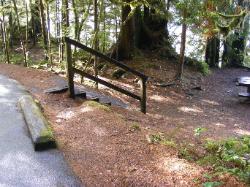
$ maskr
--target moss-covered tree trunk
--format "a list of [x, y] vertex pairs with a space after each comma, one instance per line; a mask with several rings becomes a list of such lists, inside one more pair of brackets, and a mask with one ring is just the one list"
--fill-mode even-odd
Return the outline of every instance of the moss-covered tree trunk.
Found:
[[211, 67], [218, 67], [219, 63], [219, 59], [220, 45], [220, 40], [216, 37], [211, 37], [213, 38], [208, 38], [207, 41], [206, 47], [205, 60], [207, 64]]
[[37, 37], [41, 32], [41, 25], [39, 13], [39, 0], [35, 0], [35, 3], [32, 2], [32, 0], [30, 0], [31, 17], [31, 21], [32, 29], [31, 35], [33, 43], [34, 47], [35, 46], [37, 41]]
[[137, 22], [141, 24], [137, 25], [137, 32], [136, 37], [137, 35], [136, 42], [137, 40], [136, 47], [137, 47], [141, 49], [152, 49], [161, 47], [168, 44], [164, 43], [168, 40], [168, 35], [167, 24], [168, 22], [166, 18], [161, 16], [157, 15], [156, 10], [152, 8], [144, 7], [144, 12], [137, 12], [136, 16]]
[[[134, 16], [130, 17], [130, 18], [128, 17], [131, 10], [130, 6], [126, 5], [122, 6], [122, 24], [120, 33], [117, 45], [117, 50], [115, 50], [113, 56], [115, 56], [119, 59], [117, 60], [130, 59], [132, 58], [132, 56], [134, 48], [134, 35], [135, 29], [134, 20]], [[128, 3], [132, 0], [126, 0], [126, 3]], [[119, 53], [115, 55], [114, 55], [115, 53]]]
[[[129, 59], [133, 56], [134, 48], [143, 49], [151, 49], [160, 48], [166, 45], [171, 45], [168, 41], [168, 34], [167, 25], [168, 21], [165, 17], [158, 14], [155, 8], [150, 8], [145, 6], [144, 8], [138, 7], [133, 15], [134, 16], [130, 16], [130, 10], [131, 12], [130, 6], [127, 5], [122, 7], [122, 20], [123, 24], [122, 25], [121, 30], [117, 44], [117, 50], [114, 50], [112, 57], [116, 57], [114, 54], [118, 53], [118, 59], [121, 60], [125, 59]], [[168, 12], [169, 6], [169, 2], [166, 6]], [[128, 3], [132, 0], [128, 0], [126, 2]]]

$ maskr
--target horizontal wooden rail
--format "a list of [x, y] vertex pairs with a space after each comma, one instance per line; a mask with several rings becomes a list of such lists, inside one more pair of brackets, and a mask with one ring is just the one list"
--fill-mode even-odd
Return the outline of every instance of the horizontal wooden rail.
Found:
[[[70, 95], [73, 99], [75, 97], [74, 88], [74, 73], [79, 74], [98, 83], [99, 83], [119, 92], [131, 97], [140, 101], [141, 107], [141, 111], [146, 114], [146, 84], [148, 77], [145, 75], [129, 67], [124, 64], [113, 59], [101, 53], [82, 44], [76, 41], [69, 38], [65, 37], [66, 47], [67, 67], [67, 73]], [[89, 74], [85, 72], [74, 67], [73, 68], [71, 45], [73, 45], [81, 49], [109, 62], [137, 76], [140, 77], [141, 81], [141, 96], [139, 96], [129, 91], [115, 85], [104, 80]]]
[[146, 80], [148, 79], [148, 77], [140, 72], [137, 71], [116, 60], [109, 57], [97, 51], [82, 44], [78, 42], [67, 37], [65, 37], [65, 42], [66, 42], [75, 46], [88, 52], [109, 62], [125, 70], [126, 71], [130, 72], [135, 75], [138, 76], [143, 79]]
[[87, 78], [99, 83], [108, 87], [124, 94], [140, 101], [141, 99], [141, 97], [128, 91], [117, 86], [105, 81], [101, 79], [91, 75], [78, 69], [74, 68], [73, 67], [73, 72], [81, 75]]

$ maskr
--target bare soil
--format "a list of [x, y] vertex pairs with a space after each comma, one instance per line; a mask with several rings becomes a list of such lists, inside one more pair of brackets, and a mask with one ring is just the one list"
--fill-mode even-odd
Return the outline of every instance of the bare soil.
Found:
[[[237, 92], [243, 88], [236, 87], [234, 80], [239, 76], [249, 76], [249, 72], [242, 69], [232, 69], [214, 70], [211, 75], [204, 77], [191, 69], [187, 68], [182, 85], [178, 84], [164, 88], [154, 86], [155, 80], [170, 81], [174, 74], [175, 64], [161, 64], [161, 67], [149, 66], [144, 68], [146, 74], [151, 76], [148, 86], [148, 111], [146, 115], [140, 113], [138, 109], [139, 105], [136, 101], [102, 87], [100, 88], [129, 104], [130, 109], [104, 106], [78, 99], [74, 100], [70, 99], [67, 93], [59, 94], [45, 94], [44, 90], [57, 85], [63, 78], [50, 72], [12, 65], [0, 64], [0, 73], [17, 80], [27, 88], [35, 98], [41, 102], [47, 117], [50, 121], [59, 145], [59, 149], [63, 152], [67, 161], [75, 173], [86, 186], [199, 186], [205, 181], [204, 174], [210, 172], [211, 168], [199, 166], [194, 162], [190, 162], [179, 157], [179, 147], [154, 144], [148, 141], [150, 135], [162, 133], [178, 145], [187, 144], [193, 144], [197, 148], [202, 141], [208, 138], [221, 139], [233, 136], [250, 135], [250, 104], [237, 97]], [[136, 79], [129, 77], [125, 79], [111, 81], [138, 92], [139, 87]], [[216, 179], [224, 182], [224, 186], [243, 186], [245, 185], [230, 175], [225, 175]], [[198, 141], [194, 134], [194, 128], [202, 127], [207, 129]]]

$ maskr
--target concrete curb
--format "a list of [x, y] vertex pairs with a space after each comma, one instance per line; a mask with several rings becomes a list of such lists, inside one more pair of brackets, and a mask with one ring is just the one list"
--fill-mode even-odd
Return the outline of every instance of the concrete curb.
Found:
[[52, 148], [56, 148], [56, 144], [55, 139], [49, 125], [49, 123], [45, 118], [42, 113], [39, 107], [32, 97], [28, 95], [27, 95], [20, 98], [18, 103], [20, 108], [22, 112], [28, 128], [31, 136], [35, 151], [40, 151]]

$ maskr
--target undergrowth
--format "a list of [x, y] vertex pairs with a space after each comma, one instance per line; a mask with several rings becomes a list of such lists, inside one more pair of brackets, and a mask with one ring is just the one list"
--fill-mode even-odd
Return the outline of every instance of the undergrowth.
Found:
[[217, 175], [228, 174], [235, 176], [242, 181], [250, 185], [250, 136], [244, 136], [237, 138], [231, 138], [219, 141], [213, 140], [208, 140], [203, 144], [201, 145], [204, 150], [204, 154], [199, 154], [197, 150], [198, 148], [194, 146], [190, 146], [193, 144], [187, 144], [183, 146], [179, 146], [178, 153], [179, 157], [196, 163], [202, 166], [208, 166], [213, 168], [212, 174], [215, 176]]
[[[157, 143], [163, 145], [171, 146], [177, 149], [178, 155], [179, 157], [198, 164], [202, 166], [207, 166], [212, 168], [210, 175], [214, 177], [207, 179], [203, 186], [220, 186], [223, 184], [219, 181], [213, 181], [219, 176], [224, 174], [228, 174], [234, 176], [243, 182], [249, 185], [250, 183], [250, 136], [245, 136], [225, 139], [225, 140], [214, 140], [206, 139], [205, 143], [198, 145], [189, 143], [177, 144], [174, 140], [170, 139], [162, 133], [151, 134], [151, 135], [147, 137], [150, 143]], [[194, 131], [195, 132], [194, 136], [200, 136], [200, 134], [204, 130], [199, 128]], [[202, 141], [196, 142], [198, 143]]]
[[203, 165], [212, 165], [216, 172], [229, 173], [236, 176], [243, 181], [249, 184], [250, 184], [250, 136], [242, 136], [244, 137], [236, 138], [231, 138], [226, 140], [218, 141], [211, 140], [207, 140], [204, 146], [207, 152], [207, 155], [202, 158], [201, 157], [197, 162]]
[[209, 75], [210, 73], [209, 65], [205, 62], [201, 61], [192, 61], [191, 60], [190, 65], [196, 68], [197, 70], [198, 71], [202, 73], [204, 75]]
[[157, 134], [152, 134], [147, 137], [149, 143], [157, 143], [168, 146], [172, 147], [176, 147], [177, 146], [175, 142], [171, 139], [170, 139], [162, 133], [155, 133]]

